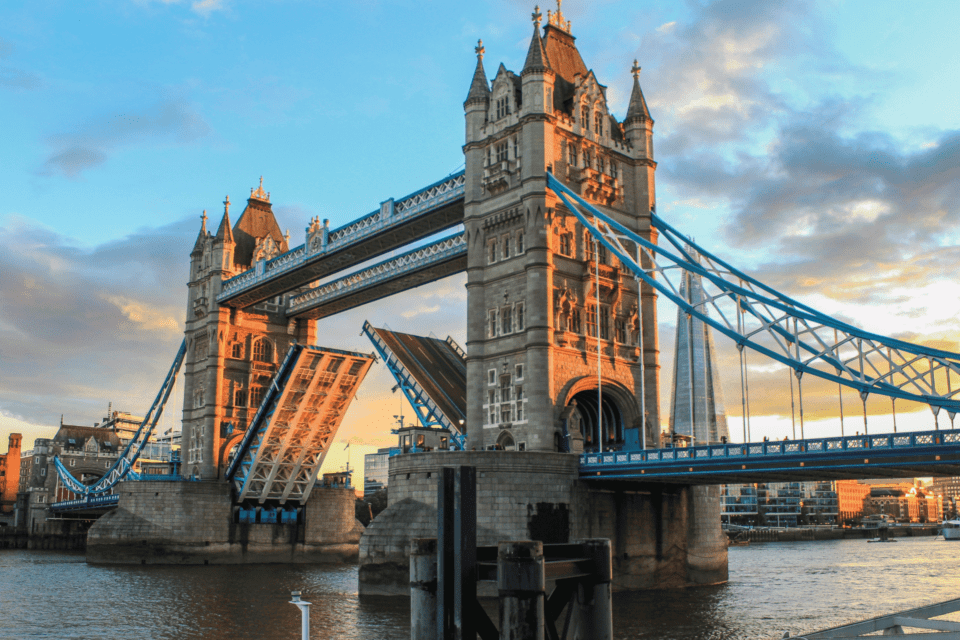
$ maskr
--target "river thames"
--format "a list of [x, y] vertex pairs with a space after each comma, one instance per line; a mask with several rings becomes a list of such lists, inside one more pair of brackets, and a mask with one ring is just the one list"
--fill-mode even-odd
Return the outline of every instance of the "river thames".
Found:
[[[311, 603], [311, 638], [398, 640], [409, 638], [408, 600], [357, 596], [357, 567], [268, 565], [175, 567], [153, 566], [87, 566], [83, 554], [13, 550], [0, 551], [0, 638], [128, 638], [149, 639], [186, 638], [284, 640], [299, 637], [299, 611], [288, 602], [290, 591], [299, 589]], [[870, 544], [863, 540], [757, 544], [729, 549], [730, 582], [722, 586], [637, 593], [616, 593], [614, 599], [614, 626], [617, 639], [708, 640], [781, 638], [785, 630], [794, 635], [960, 596], [960, 544], [927, 537], [900, 539], [895, 543]]]

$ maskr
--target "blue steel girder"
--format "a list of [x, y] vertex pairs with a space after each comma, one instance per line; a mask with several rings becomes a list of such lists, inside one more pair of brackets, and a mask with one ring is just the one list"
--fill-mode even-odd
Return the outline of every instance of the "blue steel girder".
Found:
[[57, 502], [50, 505], [51, 512], [59, 512], [80, 511], [98, 509], [109, 509], [117, 506], [119, 501], [119, 494], [102, 494], [100, 495], [87, 495], [83, 498], [73, 500]]
[[239, 308], [245, 308], [269, 298], [295, 290], [314, 281], [363, 263], [386, 253], [463, 223], [464, 172], [460, 171], [400, 199], [385, 201], [378, 210], [333, 230], [321, 229], [308, 236], [308, 242], [270, 260], [258, 262], [250, 269], [224, 282], [216, 301], [223, 305]]
[[91, 485], [86, 485], [76, 479], [64, 465], [57, 455], [54, 459], [55, 467], [62, 483], [71, 491], [82, 496], [106, 493], [129, 474], [156, 426], [171, 392], [186, 352], [186, 339], [181, 344], [179, 350], [158, 394], [134, 436], [114, 463], [98, 481]]
[[[388, 368], [418, 419], [422, 426], [449, 430], [451, 438], [457, 450], [463, 450], [465, 443], [465, 437], [458, 424], [440, 410], [437, 404], [403, 364], [394, 352], [381, 338], [369, 321], [365, 321], [362, 331], [370, 340]], [[456, 350], [463, 352], [453, 339], [448, 338], [448, 344], [456, 345]]]
[[928, 475], [960, 475], [960, 430], [863, 435], [738, 444], [714, 444], [702, 446], [586, 454], [581, 455], [580, 474], [583, 479], [601, 481], [606, 480], [672, 483], [690, 485], [727, 484], [890, 477], [912, 477]]
[[317, 319], [329, 316], [466, 270], [467, 247], [464, 233], [460, 232], [334, 280], [290, 298], [286, 310], [287, 316]]
[[[960, 354], [913, 344], [865, 331], [834, 319], [777, 291], [736, 269], [689, 240], [651, 211], [651, 222], [669, 246], [655, 245], [581, 198], [549, 173], [548, 185], [593, 236], [621, 261], [634, 275], [685, 311], [736, 343], [739, 349], [747, 347], [793, 369], [798, 378], [807, 373], [856, 390], [864, 401], [870, 393], [927, 404], [935, 414], [943, 407], [952, 415], [960, 411]], [[691, 305], [680, 293], [679, 281], [685, 271], [701, 276], [705, 293], [703, 305]]]

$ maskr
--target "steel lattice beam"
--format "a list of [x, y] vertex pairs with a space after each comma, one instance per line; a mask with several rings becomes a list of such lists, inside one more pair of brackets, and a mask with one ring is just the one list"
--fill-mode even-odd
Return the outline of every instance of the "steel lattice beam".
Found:
[[[736, 343], [739, 348], [747, 347], [793, 369], [798, 378], [807, 373], [856, 390], [864, 401], [871, 393], [930, 405], [935, 415], [942, 407], [952, 415], [960, 411], [960, 354], [913, 344], [867, 332], [836, 320], [767, 286], [733, 267], [686, 238], [655, 214], [651, 213], [651, 225], [659, 231], [666, 247], [651, 243], [581, 198], [549, 173], [548, 185], [593, 236], [615, 255], [626, 268], [689, 314], [696, 317]], [[703, 305], [692, 305], [679, 294], [679, 283], [685, 270], [702, 276], [706, 299]], [[640, 266], [642, 256], [651, 267]]]
[[293, 345], [287, 354], [244, 437], [237, 454], [227, 470], [226, 477], [234, 482], [238, 501], [255, 500], [261, 504], [269, 500], [284, 504], [291, 500], [303, 505], [309, 497], [322, 464], [350, 403], [373, 361], [372, 355], [310, 346]]
[[186, 340], [184, 340], [157, 396], [134, 436], [119, 457], [101, 479], [92, 485], [85, 485], [74, 477], [57, 456], [54, 461], [57, 472], [65, 487], [77, 494], [83, 496], [106, 493], [130, 473], [143, 448], [148, 441], [160, 417], [171, 392], [186, 352]]

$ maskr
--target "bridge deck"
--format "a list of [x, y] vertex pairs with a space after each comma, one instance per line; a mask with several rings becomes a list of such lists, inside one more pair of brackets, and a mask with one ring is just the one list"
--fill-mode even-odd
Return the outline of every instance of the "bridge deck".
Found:
[[329, 232], [326, 241], [318, 246], [301, 245], [268, 261], [263, 262], [225, 282], [221, 293], [217, 299], [220, 304], [237, 308], [244, 308], [278, 295], [289, 292], [317, 280], [363, 263], [386, 253], [453, 227], [463, 222], [464, 173], [460, 172], [414, 193], [396, 202], [389, 200], [377, 211]]
[[464, 234], [460, 233], [445, 238], [335, 280], [291, 298], [288, 304], [287, 316], [317, 319], [327, 317], [400, 292], [405, 291], [466, 270], [467, 262], [467, 247]]
[[632, 481], [692, 485], [704, 485], [873, 478], [880, 477], [912, 477], [930, 475], [960, 475], [960, 430], [873, 435], [741, 444], [721, 444], [683, 448], [625, 451], [582, 455], [580, 471], [584, 481]]

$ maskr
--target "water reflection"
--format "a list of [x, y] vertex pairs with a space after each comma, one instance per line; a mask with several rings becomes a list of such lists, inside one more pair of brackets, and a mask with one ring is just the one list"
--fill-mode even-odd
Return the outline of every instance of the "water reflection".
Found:
[[[405, 599], [358, 597], [356, 567], [271, 565], [219, 567], [89, 566], [81, 554], [5, 550], [0, 553], [0, 610], [4, 615], [0, 638], [184, 638], [288, 640], [298, 635], [300, 613], [288, 600], [291, 590], [302, 590], [304, 598], [312, 602], [312, 638], [399, 640], [409, 638], [409, 605]], [[730, 584], [696, 589], [616, 594], [614, 602], [615, 632], [618, 639], [708, 640], [780, 638], [787, 629], [792, 635], [960, 596], [960, 545], [921, 537], [878, 546], [861, 540], [761, 544], [730, 549]]]

